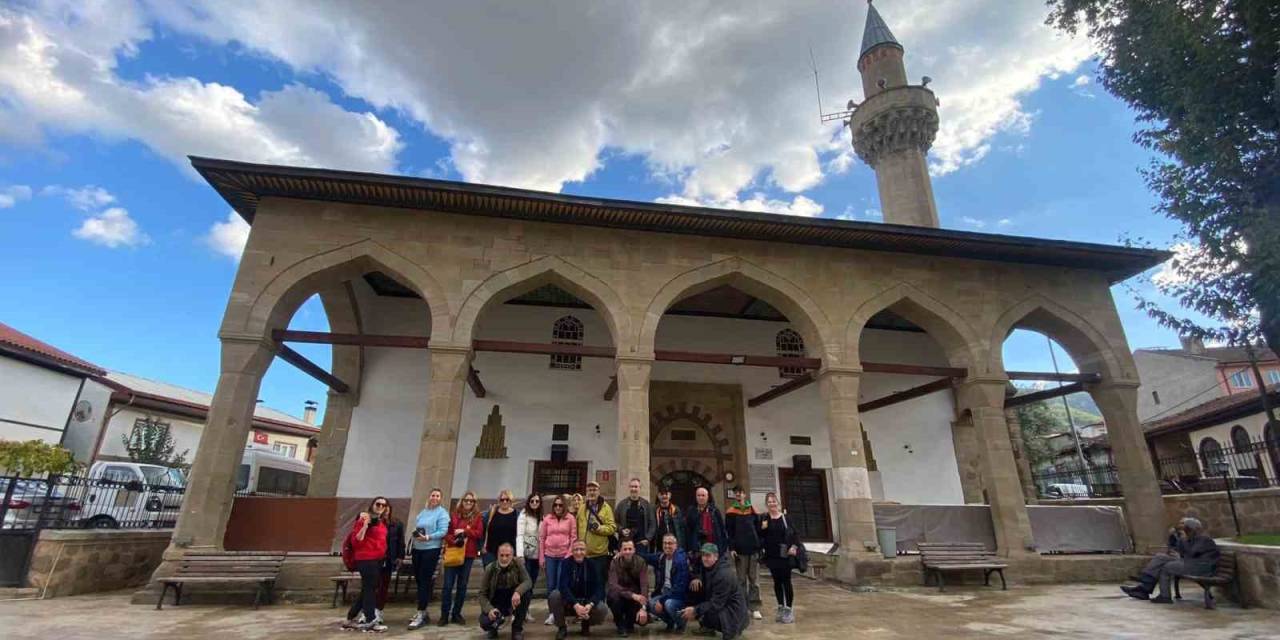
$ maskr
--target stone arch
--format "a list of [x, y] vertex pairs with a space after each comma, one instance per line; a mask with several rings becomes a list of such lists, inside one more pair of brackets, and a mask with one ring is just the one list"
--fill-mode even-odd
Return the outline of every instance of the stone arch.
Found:
[[724, 285], [732, 286], [769, 303], [782, 312], [804, 337], [807, 350], [812, 357], [835, 356], [827, 315], [803, 288], [782, 277], [741, 258], [733, 257], [692, 269], [673, 278], [661, 287], [646, 309], [637, 343], [643, 351], [651, 353], [654, 348], [657, 330], [662, 317], [666, 310], [681, 299]]
[[1040, 294], [1033, 294], [1007, 309], [994, 324], [988, 345], [988, 364], [990, 373], [1001, 375], [1004, 371], [1002, 345], [1009, 334], [1016, 328], [1023, 328], [1042, 333], [1057, 341], [1070, 355], [1081, 372], [1099, 374], [1106, 380], [1121, 380], [1136, 379], [1136, 372], [1130, 372], [1123, 364], [1129, 358], [1122, 358], [1119, 353], [1128, 354], [1127, 350], [1114, 348], [1101, 331], [1086, 319], [1068, 308]]
[[556, 256], [545, 256], [494, 274], [469, 293], [460, 308], [454, 328], [453, 337], [454, 344], [470, 344], [474, 336], [476, 322], [484, 310], [509, 298], [548, 284], [554, 284], [590, 303], [606, 322], [614, 345], [619, 353], [624, 353], [631, 331], [629, 318], [621, 297], [603, 280]]
[[717, 459], [723, 461], [731, 458], [732, 454], [729, 450], [730, 444], [725, 434], [725, 429], [720, 423], [712, 424], [713, 416], [709, 413], [704, 413], [701, 407], [696, 405], [691, 407], [684, 403], [669, 405], [662, 410], [651, 413], [649, 436], [651, 446], [658, 441], [663, 432], [673, 423], [678, 420], [685, 420], [697, 426], [709, 439], [712, 443]]
[[356, 278], [375, 270], [384, 271], [415, 291], [426, 303], [432, 316], [432, 336], [442, 339], [450, 335], [451, 315], [443, 287], [425, 269], [373, 240], [367, 239], [303, 258], [277, 274], [258, 292], [249, 308], [247, 317], [228, 316], [223, 325], [223, 331], [241, 332], [253, 335], [265, 335], [272, 329], [283, 328], [305, 300], [325, 287]]
[[965, 318], [942, 302], [910, 284], [901, 282], [883, 290], [857, 307], [846, 325], [844, 357], [848, 363], [855, 364], [860, 363], [860, 339], [864, 328], [871, 318], [881, 311], [890, 310], [924, 329], [943, 349], [951, 365], [957, 367], [971, 367], [983, 361], [978, 354], [981, 344], [980, 335]]

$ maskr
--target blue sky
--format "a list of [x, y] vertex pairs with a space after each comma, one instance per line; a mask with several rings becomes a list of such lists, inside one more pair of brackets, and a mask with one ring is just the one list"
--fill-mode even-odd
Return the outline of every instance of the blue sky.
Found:
[[[0, 269], [15, 276], [0, 281], [0, 320], [102, 366], [211, 392], [218, 370], [217, 330], [244, 234], [221, 199], [183, 163], [184, 154], [424, 175], [639, 200], [666, 200], [865, 220], [879, 216], [873, 173], [850, 154], [847, 132], [818, 126], [806, 45], [816, 50], [828, 109], [860, 94], [853, 65], [865, 8], [802, 2], [779, 14], [769, 2], [724, 8], [684, 2], [665, 11], [593, 7], [572, 13], [559, 5], [509, 11], [498, 2], [428, 13], [407, 5], [400, 13], [311, 3], [305, 12], [276, 3], [270, 11], [244, 3], [64, 3], [51, 0], [0, 7]], [[1132, 142], [1133, 114], [1095, 85], [1088, 43], [1062, 40], [1043, 27], [1042, 6], [1008, 11], [1000, 2], [876, 3], [907, 49], [909, 74], [934, 76], [943, 128], [930, 159], [943, 227], [1113, 244], [1127, 234], [1169, 247], [1178, 228], [1152, 211], [1154, 200], [1137, 172], [1150, 158]], [[322, 386], [278, 362], [263, 383], [263, 402], [298, 415], [306, 399], [324, 400]], [[1120, 286], [1114, 293], [1132, 347], [1174, 346], [1177, 338], [1134, 309], [1132, 297]], [[1044, 338], [1018, 333], [1005, 345], [1008, 368], [1049, 369]], [[324, 330], [323, 310], [309, 302], [294, 320], [294, 327]], [[323, 39], [335, 22], [347, 29], [337, 41]], [[325, 363], [327, 347], [311, 347], [307, 354]], [[602, 36], [599, 24], [629, 25]]]

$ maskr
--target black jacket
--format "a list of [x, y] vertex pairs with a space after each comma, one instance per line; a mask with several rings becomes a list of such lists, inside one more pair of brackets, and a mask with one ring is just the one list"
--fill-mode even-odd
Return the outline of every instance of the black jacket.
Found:
[[395, 561], [404, 557], [406, 549], [405, 526], [403, 522], [398, 520], [391, 520], [386, 523], [387, 527], [387, 545], [386, 558], [384, 564], [384, 570], [389, 571], [394, 570], [395, 565]]
[[595, 600], [598, 579], [590, 564], [585, 560], [580, 564], [571, 557], [566, 559], [560, 566], [556, 589], [560, 592], [564, 602], [585, 605], [591, 603], [598, 605], [602, 604]]
[[703, 588], [706, 594], [704, 601], [696, 606], [695, 611], [699, 620], [718, 619], [716, 625], [710, 625], [721, 631], [726, 638], [739, 636], [750, 624], [750, 613], [745, 596], [735, 570], [731, 563], [725, 562], [723, 555], [715, 567], [705, 572]]
[[761, 549], [761, 542], [758, 534], [760, 522], [760, 518], [750, 507], [740, 510], [732, 505], [725, 513], [725, 526], [730, 548], [740, 555], [754, 555]]
[[[700, 548], [707, 540], [700, 524], [702, 514], [695, 503], [686, 509], [684, 518], [685, 524], [685, 548], [692, 562], [700, 553]], [[728, 537], [725, 527], [724, 517], [713, 501], [708, 503], [708, 509], [711, 513], [713, 534], [715, 538], [714, 542], [723, 557], [728, 547]]]

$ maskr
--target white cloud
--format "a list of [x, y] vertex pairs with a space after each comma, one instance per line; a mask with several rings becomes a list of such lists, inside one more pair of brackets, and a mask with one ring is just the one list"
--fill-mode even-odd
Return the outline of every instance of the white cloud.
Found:
[[61, 197], [78, 210], [89, 212], [104, 207], [116, 202], [116, 197], [104, 188], [92, 185], [88, 185], [78, 188], [71, 188], [58, 185], [50, 185], [41, 190], [41, 196], [52, 196]]
[[9, 208], [13, 207], [20, 201], [30, 199], [32, 195], [32, 190], [29, 186], [23, 185], [11, 185], [7, 187], [0, 188], [0, 209]]
[[[673, 181], [680, 196], [704, 203], [730, 202], [770, 188], [798, 194], [850, 168], [848, 130], [817, 122], [808, 48], [812, 42], [829, 111], [849, 98], [862, 99], [855, 69], [865, 6], [823, 0], [641, 3], [514, 3], [492, 0], [452, 4], [407, 3], [394, 9], [329, 0], [229, 0], [134, 4], [120, 0], [96, 6], [71, 3], [42, 10], [38, 17], [0, 17], [0, 87], [23, 116], [60, 130], [137, 138], [178, 163], [186, 153], [386, 171], [394, 167], [400, 136], [374, 114], [347, 111], [313, 89], [294, 84], [251, 100], [235, 88], [190, 78], [154, 78], [128, 83], [113, 73], [117, 58], [135, 54], [157, 23], [221, 43], [236, 41], [307, 76], [318, 72], [352, 98], [404, 114], [450, 144], [449, 165], [466, 180], [556, 190], [599, 169], [610, 150], [641, 156], [655, 175]], [[1043, 3], [994, 0], [903, 0], [879, 8], [907, 51], [909, 77], [932, 76], [943, 122], [929, 165], [940, 176], [984, 158], [997, 134], [1025, 135], [1035, 120], [1020, 101], [1046, 77], [1073, 72], [1090, 53], [1087, 41], [1060, 38], [1044, 23]]]
[[748, 199], [731, 198], [709, 201], [704, 201], [676, 195], [668, 196], [656, 199], [661, 203], [691, 206], [706, 206], [732, 210], [777, 213], [805, 217], [819, 217], [824, 209], [823, 205], [802, 195], [798, 195], [790, 200], [770, 199], [765, 194], [756, 192]]
[[[152, 36], [142, 8], [125, 1], [98, 4], [46, 2], [23, 14], [0, 8], [0, 119], [29, 123], [21, 131], [42, 130], [136, 139], [183, 167], [188, 153], [254, 161], [392, 172], [401, 143], [397, 132], [373, 114], [347, 111], [335, 104], [323, 93], [296, 83], [261, 93], [255, 103], [234, 87], [187, 77], [148, 77], [135, 83], [121, 78], [115, 71], [119, 58], [136, 54], [138, 45]], [[30, 136], [8, 135], [10, 141], [30, 143]]]
[[1086, 75], [1080, 75], [1075, 78], [1072, 84], [1073, 87], [1084, 87], [1090, 85], [1091, 79]]
[[963, 216], [960, 221], [968, 226], [978, 229], [983, 229], [988, 225], [985, 221], [969, 216]]
[[149, 238], [139, 227], [124, 208], [112, 207], [89, 217], [72, 233], [75, 237], [110, 248], [135, 247], [149, 243]]
[[238, 262], [242, 254], [250, 232], [250, 225], [234, 211], [228, 213], [225, 221], [215, 222], [204, 237], [205, 243], [217, 252]]

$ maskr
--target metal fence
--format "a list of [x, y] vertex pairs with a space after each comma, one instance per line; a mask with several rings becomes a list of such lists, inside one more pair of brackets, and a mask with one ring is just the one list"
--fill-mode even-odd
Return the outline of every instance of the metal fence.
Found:
[[[1280, 440], [1259, 439], [1233, 447], [1221, 447], [1212, 442], [1201, 446], [1199, 453], [1158, 458], [1153, 461], [1163, 494], [1194, 493], [1262, 488], [1280, 486]], [[1115, 464], [1082, 466], [1077, 463], [1058, 464], [1032, 475], [1040, 498], [1116, 497], [1123, 494]]]
[[186, 487], [135, 481], [116, 481], [103, 477], [93, 478], [80, 474], [33, 478], [0, 475], [0, 491], [4, 492], [0, 505], [0, 529], [15, 530], [62, 528], [164, 528], [174, 526]]

